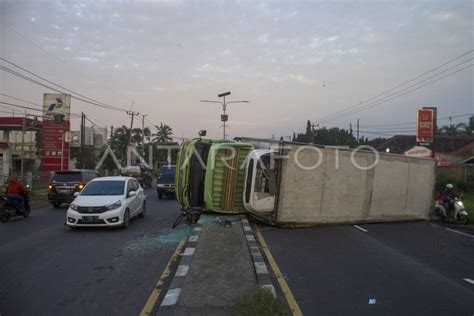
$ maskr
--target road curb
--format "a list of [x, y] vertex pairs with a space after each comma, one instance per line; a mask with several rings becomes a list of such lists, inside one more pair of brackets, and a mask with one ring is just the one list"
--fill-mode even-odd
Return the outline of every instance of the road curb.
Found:
[[166, 293], [157, 311], [157, 315], [164, 316], [169, 315], [173, 315], [174, 309], [179, 298], [184, 281], [187, 274], [189, 270], [191, 261], [197, 247], [198, 242], [200, 234], [202, 230], [202, 223], [201, 218], [197, 223], [193, 229], [192, 234], [188, 239], [185, 246], [180, 254], [181, 258], [177, 268]]
[[268, 289], [273, 293], [274, 297], [276, 297], [276, 291], [271, 279], [268, 268], [265, 261], [253, 231], [245, 215], [240, 215], [242, 227], [252, 259], [258, 286]]

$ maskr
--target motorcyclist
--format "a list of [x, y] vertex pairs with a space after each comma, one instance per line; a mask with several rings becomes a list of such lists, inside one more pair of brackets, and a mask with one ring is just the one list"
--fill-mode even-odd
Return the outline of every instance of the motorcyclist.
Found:
[[6, 195], [7, 199], [13, 200], [18, 202], [20, 206], [20, 210], [24, 211], [25, 209], [25, 200], [24, 195], [28, 194], [26, 189], [16, 176], [13, 175], [9, 177], [7, 186], [6, 191]]
[[454, 187], [453, 184], [448, 183], [443, 191], [443, 201], [445, 205], [447, 211], [448, 211], [452, 208], [456, 195], [454, 191]]

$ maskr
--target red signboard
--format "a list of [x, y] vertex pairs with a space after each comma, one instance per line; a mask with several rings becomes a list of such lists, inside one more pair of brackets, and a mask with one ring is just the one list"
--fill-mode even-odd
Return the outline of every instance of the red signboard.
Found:
[[70, 105], [70, 96], [61, 94], [44, 94], [43, 115], [43, 120], [41, 138], [41, 171], [54, 171], [67, 170], [69, 167], [69, 143], [65, 142], [64, 135], [70, 131], [69, 111]]
[[432, 109], [419, 109], [417, 113], [417, 143], [429, 143], [433, 142], [434, 128], [434, 114]]

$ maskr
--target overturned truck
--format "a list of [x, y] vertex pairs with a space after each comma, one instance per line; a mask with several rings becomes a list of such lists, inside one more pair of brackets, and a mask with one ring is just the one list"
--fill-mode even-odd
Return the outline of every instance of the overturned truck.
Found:
[[356, 150], [310, 145], [291, 142], [273, 141], [245, 138], [239, 138], [240, 141], [253, 144], [257, 149], [250, 153], [247, 162], [244, 195], [244, 206], [254, 217], [269, 223], [282, 226], [303, 225], [314, 225], [336, 223], [352, 223], [398, 221], [428, 219], [431, 205], [435, 180], [436, 160], [406, 157], [398, 155], [378, 153], [370, 148], [360, 148]]
[[176, 193], [179, 204], [187, 208], [199, 208], [220, 213], [238, 213], [247, 212], [261, 221], [282, 226], [397, 221], [428, 219], [435, 181], [435, 160], [380, 153], [370, 148], [345, 149], [279, 141], [249, 138], [236, 138], [236, 141], [227, 141], [193, 140], [183, 143], [178, 157], [176, 181]]

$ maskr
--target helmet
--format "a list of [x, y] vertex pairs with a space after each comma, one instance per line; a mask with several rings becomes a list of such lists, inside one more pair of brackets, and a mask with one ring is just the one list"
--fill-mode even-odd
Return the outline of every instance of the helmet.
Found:
[[454, 187], [453, 184], [448, 184], [447, 183], [446, 188], [451, 189], [455, 188]]

